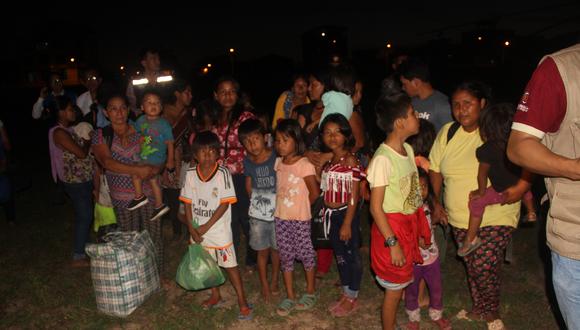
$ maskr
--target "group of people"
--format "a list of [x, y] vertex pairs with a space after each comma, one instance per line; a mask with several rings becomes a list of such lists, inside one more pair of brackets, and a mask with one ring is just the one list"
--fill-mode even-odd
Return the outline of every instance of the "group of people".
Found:
[[[327, 272], [334, 254], [343, 292], [327, 309], [335, 318], [351, 315], [357, 308], [363, 270], [360, 252], [362, 206], [367, 200], [373, 220], [371, 231], [371, 266], [377, 281], [385, 290], [382, 312], [383, 329], [395, 329], [397, 308], [403, 294], [409, 321], [401, 326], [418, 330], [420, 319], [419, 301], [428, 287], [430, 319], [441, 329], [450, 329], [450, 322], [444, 317], [440, 265], [446, 253], [445, 229], [449, 223], [465, 264], [473, 307], [458, 314], [459, 318], [487, 322], [489, 329], [504, 329], [500, 314], [500, 271], [506, 248], [519, 221], [520, 199], [525, 201], [528, 222], [537, 219], [530, 193], [531, 172], [567, 178], [550, 178], [548, 186], [549, 197], [575, 195], [578, 171], [576, 150], [565, 141], [576, 141], [574, 116], [565, 109], [577, 109], [577, 98], [573, 93], [574, 79], [562, 74], [557, 96], [549, 100], [543, 89], [545, 76], [554, 81], [564, 69], [578, 74], [578, 46], [542, 61], [516, 111], [509, 104], [493, 102], [489, 87], [478, 81], [463, 82], [454, 89], [450, 100], [431, 86], [428, 66], [411, 58], [401, 63], [395, 76], [386, 80], [375, 106], [377, 124], [386, 136], [371, 155], [359, 104], [363, 86], [350, 69], [341, 67], [294, 77], [292, 89], [280, 96], [272, 125], [240, 103], [240, 84], [230, 76], [217, 80], [212, 99], [190, 111], [191, 85], [177, 81], [166, 103], [157, 90], [143, 89], [135, 112], [144, 112], [135, 123], [129, 121], [130, 106], [124, 94], [111, 94], [98, 106], [108, 123], [88, 135], [76, 122], [73, 100], [57, 93], [48, 105], [58, 124], [48, 132], [53, 175], [73, 200], [76, 225], [74, 259], [82, 263], [91, 220], [94, 173], [105, 173], [120, 230], [148, 230], [157, 248], [158, 260], [163, 264], [162, 216], [169, 211], [176, 236], [186, 227], [190, 244], [201, 244], [226, 271], [237, 295], [240, 320], [252, 319], [252, 305], [248, 303], [236, 256], [240, 251], [240, 227], [248, 242], [245, 265], [257, 265], [263, 300], [270, 301], [280, 292], [278, 282], [280, 269], [286, 293], [275, 309], [280, 316], [312, 308], [319, 302], [315, 279]], [[548, 242], [553, 251], [554, 273], [569, 272], [554, 277], [558, 299], [569, 328], [578, 328], [573, 302], [574, 290], [561, 290], [563, 281], [574, 277], [573, 266], [577, 268], [576, 235], [574, 206], [567, 196], [553, 203], [548, 224]], [[316, 250], [311, 238], [311, 206], [319, 199], [323, 199], [323, 217], [332, 248]], [[299, 296], [293, 288], [294, 261], [302, 262], [306, 277], [306, 290]], [[223, 303], [218, 288], [212, 288], [210, 297], [201, 304], [206, 309]], [[142, 65], [159, 66], [158, 54], [149, 52], [143, 58]], [[533, 148], [543, 157], [522, 151], [522, 146]], [[549, 116], [534, 109], [549, 106], [551, 110]], [[563, 123], [570, 123], [571, 133], [563, 133]], [[509, 162], [507, 155], [523, 169]], [[268, 263], [272, 272], [268, 281]]]

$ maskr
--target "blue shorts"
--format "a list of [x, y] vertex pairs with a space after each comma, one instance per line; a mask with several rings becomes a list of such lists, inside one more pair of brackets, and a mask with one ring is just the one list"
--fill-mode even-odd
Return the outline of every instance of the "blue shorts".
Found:
[[257, 251], [262, 250], [269, 248], [277, 249], [276, 241], [275, 226], [275, 221], [269, 221], [261, 220], [254, 218], [249, 217], [250, 231], [250, 239], [249, 243], [252, 249]]
[[393, 283], [385, 280], [379, 277], [380, 276], [375, 276], [376, 279], [380, 286], [388, 290], [402, 290], [413, 282], [413, 278], [412, 280], [405, 283]]

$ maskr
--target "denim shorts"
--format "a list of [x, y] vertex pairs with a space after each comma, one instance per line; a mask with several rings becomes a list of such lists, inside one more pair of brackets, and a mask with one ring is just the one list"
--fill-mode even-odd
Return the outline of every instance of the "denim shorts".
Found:
[[380, 286], [388, 290], [399, 290], [403, 289], [409, 285], [413, 282], [413, 278], [412, 280], [405, 283], [394, 283], [387, 281], [383, 279], [378, 276], [375, 276], [376, 279]]
[[275, 222], [256, 219], [249, 217], [250, 231], [250, 239], [249, 243], [252, 249], [257, 251], [262, 250], [269, 248], [277, 249], [276, 241], [275, 228]]

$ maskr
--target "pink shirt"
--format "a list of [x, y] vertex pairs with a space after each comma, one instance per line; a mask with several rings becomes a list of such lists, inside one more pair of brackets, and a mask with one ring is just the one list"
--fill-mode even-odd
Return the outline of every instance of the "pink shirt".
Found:
[[305, 157], [290, 165], [284, 164], [279, 156], [276, 160], [274, 167], [277, 177], [276, 202], [276, 208], [274, 216], [284, 220], [296, 220], [307, 221], [311, 220], [310, 204], [309, 197], [309, 191], [304, 180], [305, 177], [311, 176], [315, 176], [315, 168]]

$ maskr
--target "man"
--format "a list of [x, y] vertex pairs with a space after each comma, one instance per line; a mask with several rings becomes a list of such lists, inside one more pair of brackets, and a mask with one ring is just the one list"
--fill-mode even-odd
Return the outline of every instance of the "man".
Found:
[[552, 251], [553, 283], [560, 310], [569, 329], [580, 329], [580, 137], [580, 71], [580, 43], [544, 57], [534, 72], [518, 105], [508, 144], [507, 154], [511, 161], [529, 170], [546, 176], [545, 182], [551, 204], [547, 219], [547, 244]]
[[411, 58], [401, 63], [398, 67], [398, 71], [403, 89], [412, 99], [412, 104], [414, 108], [418, 113], [419, 117], [427, 120], [434, 124], [437, 133], [443, 125], [453, 120], [451, 116], [451, 112], [448, 97], [439, 91], [434, 89], [430, 81], [430, 72], [428, 66], [424, 63], [416, 59]]
[[82, 113], [83, 117], [89, 121], [94, 127], [102, 128], [110, 124], [110, 123], [104, 114], [104, 107], [98, 103], [99, 89], [102, 83], [102, 79], [97, 70], [95, 69], [87, 69], [83, 75], [81, 82], [87, 89], [87, 91], [80, 95], [77, 99], [76, 103]]
[[48, 105], [52, 102], [54, 102], [56, 96], [66, 96], [70, 98], [74, 104], [76, 100], [76, 95], [68, 91], [64, 90], [63, 85], [63, 81], [61, 77], [58, 73], [52, 73], [49, 78], [49, 87], [45, 87], [41, 88], [40, 94], [38, 100], [34, 104], [32, 110], [32, 117], [35, 119], [46, 119], [50, 117], [48, 113]]
[[128, 83], [126, 94], [129, 104], [129, 108], [132, 114], [136, 117], [141, 113], [140, 104], [143, 93], [146, 88], [148, 89], [153, 88], [164, 98], [166, 93], [165, 89], [171, 84], [173, 78], [170, 72], [160, 70], [161, 64], [158, 50], [151, 48], [145, 48], [140, 55], [140, 63], [143, 68], [143, 71], [132, 77]]

